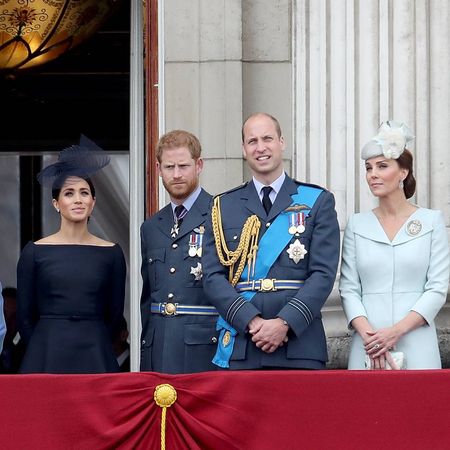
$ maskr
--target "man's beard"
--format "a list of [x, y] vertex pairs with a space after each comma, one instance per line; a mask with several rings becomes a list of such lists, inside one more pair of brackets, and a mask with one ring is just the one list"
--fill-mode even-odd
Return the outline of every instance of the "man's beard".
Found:
[[193, 192], [194, 192], [198, 185], [198, 180], [194, 180], [191, 182], [187, 181], [183, 183], [183, 188], [181, 191], [174, 186], [168, 183], [163, 180], [163, 184], [165, 188], [169, 194], [172, 199], [179, 200], [183, 200], [187, 198]]

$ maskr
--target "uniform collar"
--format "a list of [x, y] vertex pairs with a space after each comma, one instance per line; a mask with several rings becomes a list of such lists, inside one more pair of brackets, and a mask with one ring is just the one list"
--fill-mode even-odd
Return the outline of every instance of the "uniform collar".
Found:
[[[197, 199], [200, 194], [201, 190], [201, 186], [199, 185], [182, 203], [182, 204], [188, 212], [189, 211], [194, 203]], [[177, 205], [171, 201], [172, 211], [174, 213], [175, 208]]]

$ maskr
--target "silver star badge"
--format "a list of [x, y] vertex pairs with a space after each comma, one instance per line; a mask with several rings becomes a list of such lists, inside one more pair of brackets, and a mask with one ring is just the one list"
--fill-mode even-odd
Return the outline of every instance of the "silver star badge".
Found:
[[196, 267], [191, 267], [190, 275], [191, 274], [193, 274], [195, 278], [196, 281], [201, 280], [203, 274], [202, 273], [202, 266], [200, 262], [198, 262]]
[[304, 259], [304, 256], [308, 253], [303, 244], [300, 243], [299, 239], [296, 239], [292, 245], [291, 243], [287, 252], [289, 254], [289, 258], [293, 260], [296, 265], [301, 259]]

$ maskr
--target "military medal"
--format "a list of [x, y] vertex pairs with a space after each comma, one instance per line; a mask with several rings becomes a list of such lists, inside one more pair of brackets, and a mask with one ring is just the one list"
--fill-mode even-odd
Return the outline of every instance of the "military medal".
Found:
[[297, 213], [298, 217], [298, 222], [296, 230], [298, 231], [296, 232], [300, 234], [303, 233], [305, 230], [305, 213], [303, 212], [299, 212], [301, 213]]
[[292, 245], [291, 243], [287, 252], [289, 254], [289, 258], [293, 260], [296, 265], [301, 259], [304, 259], [304, 256], [308, 253], [305, 247], [302, 243], [300, 243], [299, 239], [296, 239]]
[[294, 235], [297, 231], [297, 226], [295, 222], [296, 220], [296, 213], [291, 213], [289, 216], [289, 226], [288, 230], [289, 234]]
[[190, 257], [194, 257], [197, 255], [197, 251], [199, 246], [199, 235], [195, 234], [191, 234], [190, 236], [189, 243], [189, 248], [188, 253]]
[[198, 257], [201, 257], [202, 255], [202, 246], [203, 238], [203, 234], [200, 234], [198, 235], [199, 241], [197, 252], [196, 252]]
[[294, 212], [290, 214], [289, 219], [289, 228], [288, 230], [289, 234], [293, 235], [297, 235], [303, 233], [305, 230], [305, 214], [302, 212]]
[[412, 220], [408, 222], [406, 226], [406, 230], [407, 234], [411, 236], [415, 236], [420, 233], [422, 229], [422, 225], [420, 221], [418, 220]]
[[191, 274], [193, 274], [196, 281], [202, 280], [201, 279], [203, 274], [202, 273], [202, 266], [200, 262], [198, 262], [196, 267], [191, 267], [190, 275]]

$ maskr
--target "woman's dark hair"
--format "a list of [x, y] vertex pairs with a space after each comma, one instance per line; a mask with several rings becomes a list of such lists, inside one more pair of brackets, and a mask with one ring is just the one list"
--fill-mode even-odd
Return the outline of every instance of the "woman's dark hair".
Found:
[[408, 170], [408, 176], [404, 179], [403, 184], [403, 188], [405, 195], [407, 199], [411, 198], [414, 195], [416, 187], [416, 182], [415, 178], [413, 174], [413, 156], [411, 152], [406, 148], [396, 161], [397, 161], [400, 168]]
[[[62, 178], [58, 178], [53, 184], [52, 191], [52, 198], [56, 200], [58, 200], [60, 193], [66, 179], [70, 177], [70, 176], [74, 176], [76, 175], [67, 175]], [[90, 178], [88, 177], [76, 176], [78, 177], [84, 180], [88, 183], [91, 193], [92, 197], [95, 198], [95, 188]]]

